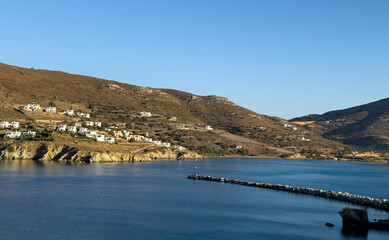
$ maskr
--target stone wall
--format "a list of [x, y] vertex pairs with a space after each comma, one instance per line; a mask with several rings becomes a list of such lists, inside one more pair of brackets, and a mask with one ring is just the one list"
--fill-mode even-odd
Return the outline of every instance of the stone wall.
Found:
[[387, 210], [389, 210], [389, 201], [386, 199], [377, 199], [366, 196], [363, 196], [340, 192], [330, 191], [318, 189], [301, 187], [292, 186], [286, 185], [265, 183], [259, 182], [255, 182], [245, 181], [233, 179], [228, 179], [219, 177], [215, 177], [203, 175], [190, 175], [186, 178], [197, 180], [202, 180], [220, 182], [250, 186], [255, 187], [271, 189], [309, 195], [321, 197], [343, 201], [364, 206], [372, 207]]

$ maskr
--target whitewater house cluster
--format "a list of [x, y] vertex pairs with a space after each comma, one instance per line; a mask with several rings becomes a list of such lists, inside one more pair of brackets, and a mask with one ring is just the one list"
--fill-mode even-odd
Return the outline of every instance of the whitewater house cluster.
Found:
[[[103, 124], [99, 121], [87, 121], [77, 122], [79, 121], [69, 124], [61, 123], [54, 128], [53, 131], [74, 134], [83, 137], [92, 139], [98, 142], [105, 142], [109, 144], [115, 144], [116, 138], [120, 138], [130, 142], [137, 141], [142, 141], [152, 143], [158, 146], [181, 150], [185, 150], [186, 148], [179, 145], [174, 145], [168, 142], [163, 142], [158, 140], [154, 140], [146, 135], [141, 135], [135, 134], [127, 129], [121, 130], [115, 125], [110, 126], [103, 129]], [[73, 116], [77, 116], [81, 119], [90, 119], [91, 117], [89, 113], [77, 112], [71, 109], [67, 109], [62, 112], [57, 112], [57, 108], [52, 106], [45, 108], [46, 109], [41, 108], [40, 104], [26, 104], [28, 105], [19, 107], [20, 110], [24, 110], [38, 112], [44, 112], [60, 114], [72, 117]], [[3, 136], [4, 138], [15, 139], [21, 139], [27, 136], [34, 138], [37, 136], [37, 132], [30, 130], [22, 132], [18, 130], [20, 126], [20, 123], [16, 121], [11, 122], [3, 121], [0, 124], [0, 128], [9, 130]], [[152, 117], [152, 112], [140, 112], [139, 117]], [[177, 121], [176, 117], [172, 116], [168, 118], [171, 121]], [[210, 130], [213, 130], [209, 125], [203, 128]]]

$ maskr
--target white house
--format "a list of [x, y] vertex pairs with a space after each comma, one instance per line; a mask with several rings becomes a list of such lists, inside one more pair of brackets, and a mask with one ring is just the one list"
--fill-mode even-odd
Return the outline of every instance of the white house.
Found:
[[41, 108], [39, 104], [27, 104], [27, 108], [26, 109], [30, 111], [39, 111]]
[[184, 150], [187, 148], [177, 145], [173, 145], [172, 148], [180, 150]]
[[115, 142], [115, 138], [113, 137], [107, 137], [106, 140], [106, 142], [110, 144], [114, 144]]
[[152, 138], [149, 138], [142, 136], [142, 139], [147, 142], [153, 142]]
[[306, 142], [312, 141], [310, 139], [306, 139], [305, 137], [300, 138], [304, 141], [308, 141]]
[[54, 112], [55, 114], [56, 110], [56, 107], [49, 107], [44, 111], [49, 112]]
[[81, 135], [86, 135], [86, 132], [89, 130], [86, 128], [81, 128], [83, 127], [79, 128], [78, 134], [79, 133]]
[[151, 112], [140, 112], [140, 116], [143, 117], [151, 117], [152, 116]]
[[15, 129], [19, 128], [19, 122], [14, 121], [10, 124], [11, 128], [15, 128]]
[[90, 118], [90, 114], [88, 113], [77, 112], [77, 115], [81, 118]]
[[162, 146], [162, 142], [160, 141], [153, 141], [153, 143], [160, 146], [161, 144]]
[[36, 137], [36, 132], [34, 131], [30, 131], [30, 130], [26, 132], [24, 132], [22, 133], [22, 137], [29, 135], [32, 137]]
[[94, 125], [97, 127], [101, 127], [102, 126], [101, 122], [94, 122]]
[[60, 125], [57, 127], [57, 131], [66, 131], [67, 127], [67, 125]]
[[82, 127], [82, 123], [78, 122], [75, 122], [73, 125], [77, 127]]
[[10, 123], [6, 121], [2, 121], [1, 123], [0, 121], [0, 127], [3, 128], [9, 128], [10, 127]]
[[99, 134], [95, 136], [96, 141], [100, 142], [104, 142], [105, 140], [105, 135], [101, 134]]
[[98, 134], [94, 131], [87, 131], [85, 134], [86, 137], [91, 138], [96, 138], [94, 137]]
[[70, 116], [74, 114], [74, 110], [70, 110], [72, 109], [68, 110], [66, 110], [65, 109], [64, 114]]
[[17, 138], [21, 137], [21, 132], [16, 131], [12, 132], [14, 131], [10, 132], [6, 132], [5, 136], [3, 137], [8, 138]]
[[127, 137], [133, 133], [126, 130], [123, 130], [123, 133], [124, 137]]
[[171, 121], [177, 121], [177, 117], [173, 116], [172, 116], [168, 119]]
[[73, 125], [71, 126], [69, 126], [68, 130], [69, 132], [73, 132], [76, 133], [77, 131], [77, 127]]
[[214, 129], [210, 126], [208, 125], [203, 128], [206, 130], [210, 130], [210, 131]]
[[94, 122], [88, 121], [85, 122], [86, 126], [94, 126]]
[[166, 147], [171, 147], [171, 144], [169, 143], [161, 143], [161, 146]]

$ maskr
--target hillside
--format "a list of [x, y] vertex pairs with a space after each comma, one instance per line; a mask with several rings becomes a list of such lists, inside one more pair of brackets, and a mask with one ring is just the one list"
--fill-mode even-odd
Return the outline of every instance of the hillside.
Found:
[[341, 141], [346, 144], [351, 144], [369, 148], [373, 150], [384, 151], [389, 151], [389, 97], [375, 102], [342, 110], [333, 111], [320, 115], [310, 115], [298, 118], [292, 119], [292, 122], [308, 123], [306, 126], [311, 130], [316, 132], [328, 139]]
[[[85, 120], [75, 116], [68, 116], [63, 114], [64, 110], [71, 109], [77, 112], [89, 113], [92, 121], [101, 121], [103, 126], [97, 130], [103, 131], [106, 127], [111, 126], [160, 141], [182, 146], [190, 150], [204, 155], [217, 156], [241, 155], [246, 156], [267, 156], [276, 157], [283, 156], [315, 158], [333, 158], [341, 153], [351, 153], [351, 149], [339, 143], [322, 138], [319, 134], [280, 118], [261, 115], [237, 105], [225, 98], [217, 96], [200, 96], [175, 90], [146, 88], [123, 83], [56, 71], [30, 69], [0, 64], [0, 120], [15, 121], [20, 121], [22, 128], [40, 131], [49, 131], [51, 138], [56, 138], [59, 134], [51, 134], [58, 125], [79, 122], [85, 124]], [[39, 104], [44, 108], [54, 105], [57, 109], [57, 113], [27, 111], [22, 107], [29, 103]], [[142, 111], [150, 112], [152, 117], [140, 117]]]

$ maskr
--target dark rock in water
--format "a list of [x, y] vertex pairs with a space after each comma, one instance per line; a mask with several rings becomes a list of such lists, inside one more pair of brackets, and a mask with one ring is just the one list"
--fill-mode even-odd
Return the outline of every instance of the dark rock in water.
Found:
[[334, 227], [335, 225], [331, 223], [327, 223], [329, 222], [325, 223], [325, 226], [330, 227]]
[[339, 213], [341, 216], [343, 220], [343, 228], [364, 229], [370, 229], [389, 230], [389, 219], [378, 220], [378, 221], [369, 222], [368, 218], [367, 211], [366, 209], [343, 208]]

